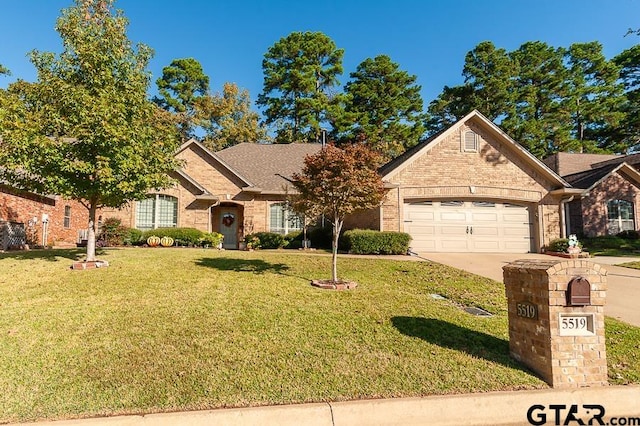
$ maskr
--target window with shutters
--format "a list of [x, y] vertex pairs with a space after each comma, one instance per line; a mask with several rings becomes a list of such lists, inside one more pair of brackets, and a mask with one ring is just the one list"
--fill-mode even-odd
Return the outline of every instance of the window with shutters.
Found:
[[463, 152], [478, 152], [478, 135], [471, 130], [466, 130], [463, 135]]

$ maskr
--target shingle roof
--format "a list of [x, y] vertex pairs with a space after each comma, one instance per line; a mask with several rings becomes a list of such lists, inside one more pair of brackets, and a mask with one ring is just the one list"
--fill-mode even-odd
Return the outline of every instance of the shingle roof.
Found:
[[294, 173], [302, 170], [306, 156], [315, 154], [321, 150], [321, 145], [313, 143], [299, 144], [272, 144], [242, 143], [214, 153], [222, 160], [245, 177], [256, 187], [260, 188], [262, 192], [275, 193], [282, 193], [291, 185], [287, 179]]
[[565, 176], [597, 168], [607, 162], [611, 161], [617, 164], [625, 160], [625, 156], [609, 154], [595, 154], [575, 153], [559, 152], [546, 158], [542, 161], [549, 167], [561, 176]]
[[614, 170], [620, 164], [610, 164], [597, 168], [591, 169], [568, 175], [563, 178], [573, 186], [573, 187], [581, 189], [587, 189]]

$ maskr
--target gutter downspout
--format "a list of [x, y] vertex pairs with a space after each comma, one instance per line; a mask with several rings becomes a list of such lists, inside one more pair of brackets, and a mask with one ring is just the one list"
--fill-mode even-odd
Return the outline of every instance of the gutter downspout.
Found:
[[563, 198], [560, 202], [561, 218], [561, 233], [560, 237], [563, 238], [567, 238], [566, 219], [566, 203], [568, 203], [574, 200], [575, 196], [576, 195], [572, 195], [571, 197], [564, 199]]

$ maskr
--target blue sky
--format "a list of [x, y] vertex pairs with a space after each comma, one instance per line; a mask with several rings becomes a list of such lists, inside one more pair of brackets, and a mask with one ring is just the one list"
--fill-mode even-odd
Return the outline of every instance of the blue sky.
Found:
[[[263, 55], [272, 44], [293, 31], [321, 31], [331, 37], [338, 47], [345, 48], [343, 85], [361, 60], [386, 53], [405, 70], [417, 76], [426, 105], [440, 93], [444, 85], [456, 85], [462, 82], [461, 72], [465, 54], [481, 41], [489, 40], [499, 47], [512, 51], [527, 41], [540, 40], [555, 46], [568, 46], [575, 42], [600, 41], [608, 58], [640, 42], [640, 36], [624, 36], [628, 28], [640, 28], [640, 0], [474, 0], [443, 1], [427, 0], [313, 0], [224, 0], [117, 0], [116, 4], [130, 20], [129, 37], [132, 41], [145, 43], [156, 51], [150, 66], [154, 82], [150, 91], [155, 93], [155, 81], [161, 74], [162, 68], [176, 58], [193, 57], [200, 61], [210, 78], [212, 91], [220, 91], [224, 82], [229, 81], [249, 90], [253, 100], [262, 90], [263, 76], [261, 66]], [[31, 49], [60, 52], [61, 42], [53, 27], [61, 9], [72, 5], [72, 0], [0, 0], [0, 62], [12, 71], [12, 77], [0, 77], [0, 88], [20, 77], [31, 82], [35, 79], [35, 71], [26, 56]]]

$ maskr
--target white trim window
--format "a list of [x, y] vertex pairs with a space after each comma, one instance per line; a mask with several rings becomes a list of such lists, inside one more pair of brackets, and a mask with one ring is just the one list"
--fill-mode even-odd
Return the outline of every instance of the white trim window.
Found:
[[633, 203], [629, 201], [616, 199], [618, 200], [610, 200], [607, 204], [608, 226], [607, 230], [609, 235], [614, 235], [623, 231], [630, 230], [635, 230], [635, 223]]
[[178, 201], [176, 197], [160, 194], [154, 194], [145, 199], [136, 202], [136, 228], [142, 230], [171, 227], [177, 227], [178, 205]]
[[291, 232], [303, 230], [303, 222], [300, 216], [292, 212], [287, 208], [286, 203], [272, 203], [269, 208], [269, 231], [285, 235]]

